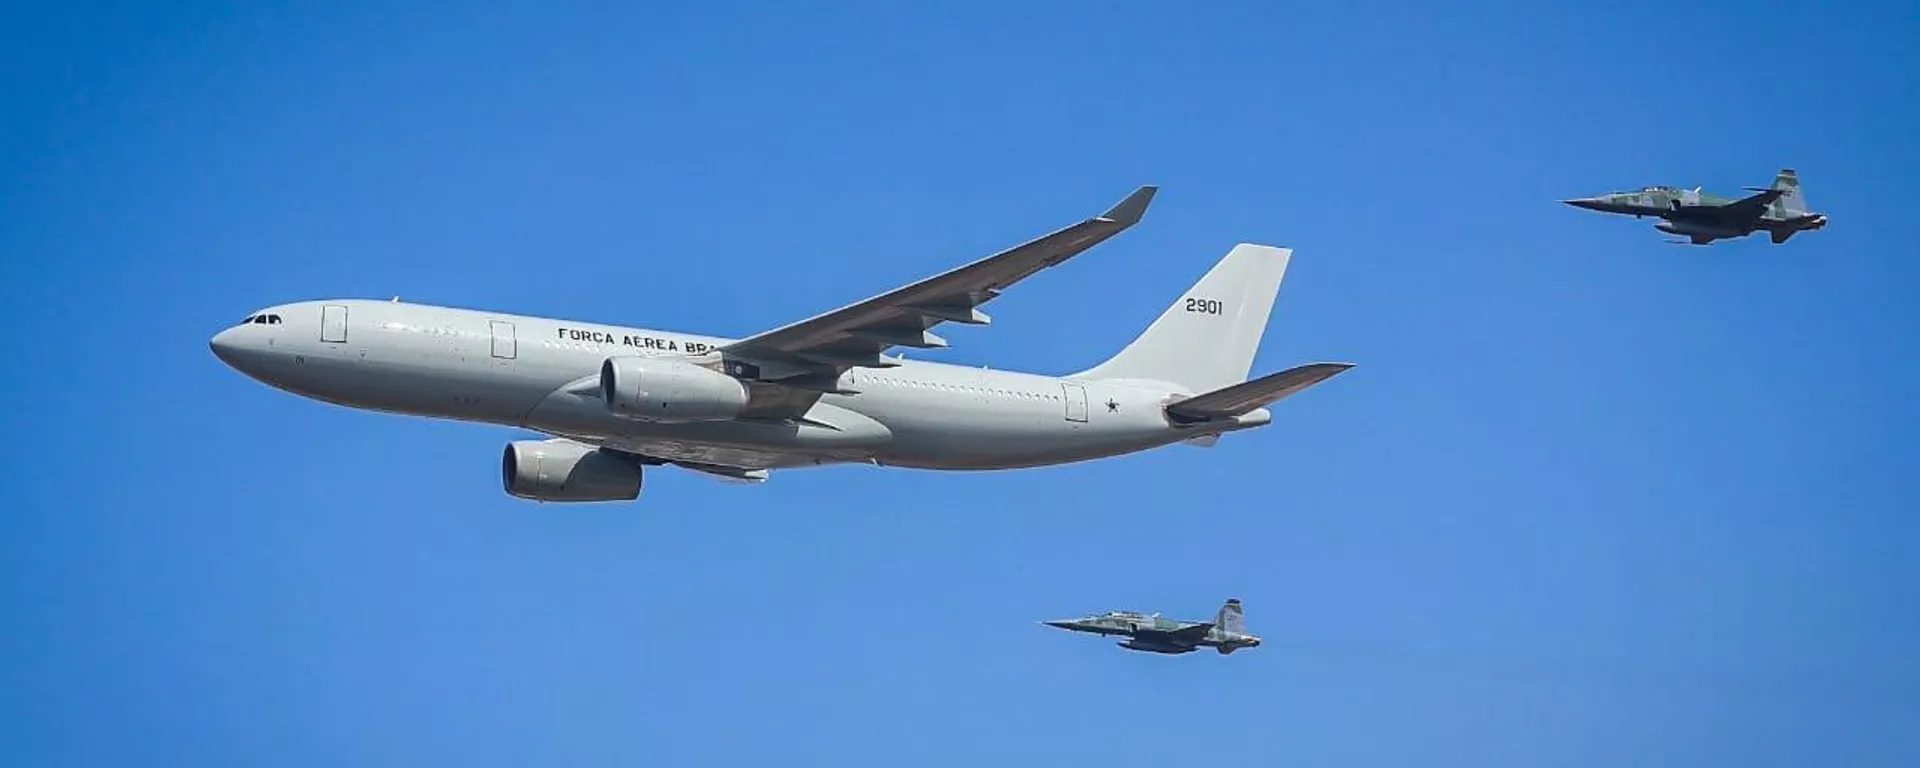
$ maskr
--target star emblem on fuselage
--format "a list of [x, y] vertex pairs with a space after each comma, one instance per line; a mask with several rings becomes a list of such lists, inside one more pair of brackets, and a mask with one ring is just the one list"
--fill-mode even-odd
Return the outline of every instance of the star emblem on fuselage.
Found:
[[1110, 413], [1117, 412], [1119, 405], [1116, 401], [1110, 398], [1105, 404]]

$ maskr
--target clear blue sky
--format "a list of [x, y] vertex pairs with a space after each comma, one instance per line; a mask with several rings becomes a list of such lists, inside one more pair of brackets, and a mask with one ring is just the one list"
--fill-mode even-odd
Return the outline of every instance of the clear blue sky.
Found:
[[[42, 3], [0, 11], [0, 295], [8, 322], [0, 591], [0, 749], [9, 765], [1214, 765], [1635, 768], [1920, 765], [1920, 458], [1915, 286], [1920, 280], [1920, 6], [1900, 2], [1472, 3], [1437, 12], [1413, 3], [1254, 4], [981, 3], [932, 12], [890, 4], [472, 5]], [[538, 506], [500, 492], [496, 456], [513, 430], [348, 411], [276, 392], [225, 368], [206, 351], [207, 337], [257, 306], [325, 296], [388, 297], [718, 334], [750, 334], [931, 274], [1100, 210], [1142, 182], [1164, 187], [1143, 225], [996, 301], [993, 327], [953, 329], [944, 360], [1064, 373], [1111, 354], [1237, 240], [1296, 247], [1257, 369], [1342, 358], [1360, 367], [1279, 407], [1272, 427], [1221, 442], [1062, 468], [974, 475], [846, 468], [785, 472], [757, 488], [661, 470], [634, 505]], [[1761, 239], [1673, 248], [1646, 224], [1565, 208], [1556, 199], [1657, 182], [1736, 191], [1792, 164], [1832, 226], [1776, 249]], [[1035, 620], [1125, 606], [1204, 618], [1231, 594], [1269, 643], [1252, 653], [1159, 658], [1037, 626]]]

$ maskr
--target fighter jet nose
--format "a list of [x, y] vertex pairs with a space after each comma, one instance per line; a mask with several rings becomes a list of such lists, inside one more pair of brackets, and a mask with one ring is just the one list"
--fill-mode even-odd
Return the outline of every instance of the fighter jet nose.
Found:
[[1564, 199], [1561, 202], [1568, 205], [1589, 210], [1596, 209], [1599, 207], [1602, 201], [1598, 198], [1590, 197]]
[[1040, 622], [1044, 625], [1056, 628], [1065, 629], [1070, 629], [1074, 628], [1075, 624], [1072, 620], [1052, 620]]

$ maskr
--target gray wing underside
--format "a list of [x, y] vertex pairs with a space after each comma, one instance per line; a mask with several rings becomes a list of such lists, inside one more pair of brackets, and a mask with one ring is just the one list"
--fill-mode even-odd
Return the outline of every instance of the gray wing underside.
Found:
[[1188, 645], [1204, 640], [1215, 625], [1211, 623], [1199, 623], [1171, 631], [1145, 630], [1136, 632], [1135, 637], [1146, 642], [1179, 645]]
[[1704, 205], [1682, 206], [1676, 211], [1684, 217], [1692, 220], [1711, 221], [1729, 224], [1737, 224], [1753, 221], [1764, 215], [1768, 206], [1785, 194], [1786, 189], [1763, 189], [1745, 198], [1718, 205]]
[[1059, 264], [1136, 224], [1144, 214], [1157, 188], [1144, 185], [1106, 212], [983, 259], [881, 295], [735, 342], [720, 350], [729, 358], [750, 360], [784, 370], [793, 377], [833, 378], [852, 367], [889, 367], [896, 364], [881, 355], [894, 346], [926, 348], [947, 346], [945, 341], [929, 331], [940, 323], [988, 324], [989, 318], [977, 309], [1005, 289], [1043, 269]]
[[1304, 365], [1175, 402], [1166, 408], [1169, 413], [1179, 417], [1201, 420], [1239, 415], [1267, 405], [1303, 390], [1353, 367], [1350, 363], [1322, 362]]
[[765, 468], [752, 468], [684, 461], [670, 461], [674, 465], [720, 478], [724, 480], [749, 484], [765, 482], [769, 476], [769, 470]]

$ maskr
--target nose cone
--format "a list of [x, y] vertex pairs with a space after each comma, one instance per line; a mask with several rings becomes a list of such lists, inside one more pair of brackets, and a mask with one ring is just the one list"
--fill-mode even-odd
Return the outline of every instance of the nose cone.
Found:
[[1591, 210], [1604, 210], [1607, 202], [1604, 197], [1578, 197], [1560, 201], [1565, 204], [1579, 208]]
[[228, 328], [216, 334], [209, 342], [210, 348], [214, 355], [229, 366], [237, 367], [236, 361], [240, 348], [238, 338], [238, 328]]
[[1069, 630], [1073, 630], [1078, 628], [1079, 624], [1078, 620], [1068, 619], [1070, 620], [1053, 620], [1040, 622], [1044, 625], [1057, 628]]

